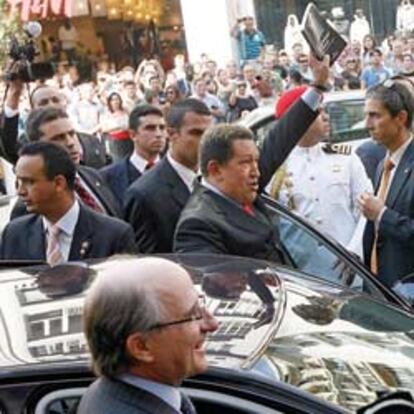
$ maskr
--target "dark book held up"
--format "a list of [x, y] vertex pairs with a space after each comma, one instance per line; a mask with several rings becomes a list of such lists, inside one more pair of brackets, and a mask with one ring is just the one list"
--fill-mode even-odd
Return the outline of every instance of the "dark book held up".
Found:
[[342, 37], [328, 21], [322, 16], [317, 8], [313, 3], [309, 3], [305, 11], [302, 21], [302, 33], [315, 57], [321, 61], [325, 55], [330, 55], [330, 64], [332, 65], [339, 56], [347, 44], [346, 40]]

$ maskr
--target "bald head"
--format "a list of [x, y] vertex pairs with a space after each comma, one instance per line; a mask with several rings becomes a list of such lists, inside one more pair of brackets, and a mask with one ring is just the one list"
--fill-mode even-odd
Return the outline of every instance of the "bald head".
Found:
[[109, 262], [92, 285], [87, 295], [84, 310], [84, 329], [92, 356], [95, 372], [109, 377], [113, 377], [126, 370], [131, 362], [125, 346], [128, 336], [136, 332], [146, 333], [154, 326], [164, 321], [177, 300], [178, 292], [193, 285], [190, 276], [182, 267], [171, 261], [160, 258], [140, 258], [130, 260]]

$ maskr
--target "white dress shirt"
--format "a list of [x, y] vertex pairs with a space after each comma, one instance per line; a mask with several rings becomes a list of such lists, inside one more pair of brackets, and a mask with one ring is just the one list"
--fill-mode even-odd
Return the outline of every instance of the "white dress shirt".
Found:
[[[80, 209], [79, 204], [76, 199], [71, 207], [65, 215], [60, 218], [54, 225], [58, 227], [61, 231], [59, 235], [59, 242], [60, 250], [62, 257], [64, 261], [68, 261], [75, 228], [79, 218], [79, 213]], [[47, 241], [46, 246], [48, 245], [48, 241], [49, 237], [48, 230], [53, 224], [43, 216], [43, 224], [46, 234]]]
[[173, 168], [177, 173], [189, 190], [191, 194], [192, 190], [193, 192], [194, 182], [197, 177], [197, 174], [192, 170], [184, 166], [173, 159], [169, 152], [166, 155], [169, 162]]
[[[133, 166], [142, 174], [145, 172], [148, 162], [148, 161], [141, 156], [135, 152], [134, 151], [130, 157], [130, 161]], [[159, 157], [158, 155], [154, 162], [156, 163], [159, 161]]]

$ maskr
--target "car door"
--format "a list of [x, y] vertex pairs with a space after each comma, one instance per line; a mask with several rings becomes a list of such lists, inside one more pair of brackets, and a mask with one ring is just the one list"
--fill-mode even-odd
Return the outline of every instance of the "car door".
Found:
[[367, 293], [381, 300], [387, 301], [409, 310], [408, 305], [394, 293], [381, 284], [370, 272], [357, 257], [349, 252], [338, 243], [322, 234], [308, 223], [268, 197], [264, 197], [273, 225], [277, 227], [281, 240], [293, 268], [298, 269], [311, 276], [361, 292]]

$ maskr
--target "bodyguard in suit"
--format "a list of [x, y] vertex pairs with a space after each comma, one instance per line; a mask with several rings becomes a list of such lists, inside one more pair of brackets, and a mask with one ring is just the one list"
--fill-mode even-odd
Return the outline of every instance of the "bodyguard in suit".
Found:
[[[77, 173], [75, 183], [75, 191], [79, 199], [85, 204], [94, 210], [101, 213], [117, 217], [121, 217], [121, 210], [114, 196], [104, 180], [100, 175], [98, 171], [92, 168], [80, 165], [81, 153], [79, 139], [67, 114], [62, 109], [54, 107], [46, 107], [33, 110], [28, 117], [26, 125], [26, 130], [29, 141], [33, 142], [37, 141], [52, 142], [62, 146], [69, 153], [70, 157], [77, 167]], [[12, 219], [25, 213], [25, 210], [21, 204], [12, 213]]]
[[186, 99], [172, 106], [168, 118], [169, 150], [164, 158], [153, 168], [132, 184], [127, 192], [125, 200], [125, 218], [134, 228], [138, 249], [143, 252], [172, 252], [172, 241], [176, 223], [180, 213], [188, 199], [197, 175], [199, 142], [202, 134], [212, 123], [212, 117], [205, 104], [195, 99]]
[[209, 129], [203, 136], [200, 147], [200, 165], [203, 176], [201, 184], [195, 189], [182, 213], [176, 229], [174, 244], [174, 252], [219, 253], [244, 256], [284, 263], [288, 260], [281, 245], [275, 224], [273, 224], [259, 195], [259, 152], [253, 138], [251, 131], [243, 127], [232, 125], [221, 125]]
[[367, 193], [361, 195], [359, 200], [361, 211], [368, 220], [364, 234], [364, 258], [365, 262], [384, 284], [389, 286], [414, 270], [414, 145], [411, 131], [414, 109], [414, 89], [410, 82], [399, 79], [392, 79], [369, 89], [366, 96], [365, 110], [366, 124], [373, 139], [386, 147], [387, 151], [384, 161], [380, 163], [376, 176], [375, 195]]
[[84, 310], [84, 328], [92, 358], [93, 368], [99, 377], [86, 391], [77, 410], [77, 414], [104, 414], [108, 413], [127, 414], [195, 414], [195, 410], [190, 401], [179, 389], [181, 382], [187, 377], [203, 372], [208, 367], [203, 347], [206, 336], [217, 329], [218, 324], [213, 315], [209, 313], [194, 287], [188, 272], [177, 264], [161, 258], [147, 257], [109, 264], [94, 282], [87, 295]]
[[123, 205], [126, 191], [129, 186], [145, 172], [154, 166], [159, 161], [160, 153], [165, 149], [166, 141], [166, 124], [161, 110], [155, 106], [149, 105], [139, 105], [132, 110], [129, 116], [129, 133], [134, 145], [134, 150], [132, 155], [118, 162], [108, 166], [100, 170], [101, 174], [105, 178], [113, 193], [121, 206]]
[[11, 221], [4, 230], [1, 236], [0, 258], [6, 259], [46, 260], [51, 266], [70, 260], [105, 257], [119, 253], [133, 253], [135, 249], [132, 228], [119, 219], [111, 218], [95, 212], [77, 201], [74, 192], [76, 169], [67, 152], [59, 146], [51, 143], [38, 142], [25, 145], [21, 150], [19, 159], [16, 165], [17, 192], [25, 204], [29, 214]]
[[[18, 129], [19, 115], [18, 110], [23, 84], [20, 80], [16, 80], [10, 83], [5, 105], [3, 123], [3, 133], [1, 137], [1, 143], [3, 156], [14, 165], [18, 158], [18, 151], [22, 144], [18, 138]], [[80, 144], [82, 164], [95, 168], [100, 168], [107, 164], [108, 160], [104, 143], [99, 140], [95, 137], [84, 133], [77, 133]], [[64, 95], [60, 91], [53, 87], [46, 85], [41, 85], [34, 89], [30, 98], [33, 109], [43, 108], [51, 106], [66, 110], [67, 105], [67, 101]], [[27, 140], [27, 136], [20, 137], [25, 144]]]

